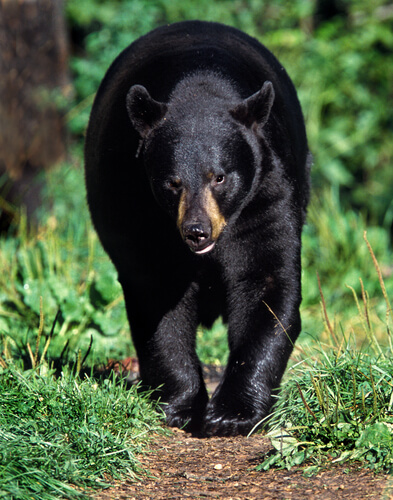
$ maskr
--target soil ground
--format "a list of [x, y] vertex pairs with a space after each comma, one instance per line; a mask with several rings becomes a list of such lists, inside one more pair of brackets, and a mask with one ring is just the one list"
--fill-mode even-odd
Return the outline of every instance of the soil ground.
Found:
[[302, 469], [258, 471], [254, 468], [260, 461], [261, 454], [271, 449], [268, 440], [261, 435], [247, 437], [197, 439], [180, 430], [175, 430], [171, 436], [158, 436], [150, 453], [142, 458], [142, 464], [149, 469], [151, 475], [140, 482], [126, 481], [94, 496], [95, 500], [186, 499], [208, 499], [249, 500], [253, 499], [302, 500], [306, 498], [322, 500], [345, 499], [355, 500], [372, 499], [393, 500], [393, 479], [384, 474], [377, 475], [357, 465], [332, 466], [311, 477], [303, 477]]
[[[306, 499], [327, 500], [345, 499], [356, 500], [376, 499], [381, 500], [393, 500], [393, 477], [386, 474], [375, 474], [357, 464], [344, 464], [328, 467], [311, 477], [305, 477], [302, 469], [257, 471], [256, 467], [261, 461], [261, 456], [271, 449], [270, 441], [259, 433], [248, 438], [241, 436], [230, 438], [195, 438], [183, 431], [174, 430], [167, 436], [157, 436], [153, 441], [150, 452], [141, 458], [142, 466], [150, 470], [150, 475], [139, 481], [127, 481], [116, 485], [93, 496], [94, 500], [139, 500], [148, 499], [159, 500], [186, 499], [263, 500], [302, 500]], [[217, 383], [222, 371], [211, 367], [205, 367], [205, 374], [208, 388], [211, 392]], [[137, 371], [136, 363], [133, 371]]]

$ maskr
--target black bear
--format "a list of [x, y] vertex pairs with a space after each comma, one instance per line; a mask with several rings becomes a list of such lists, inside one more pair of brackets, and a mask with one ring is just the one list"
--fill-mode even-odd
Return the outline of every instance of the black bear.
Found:
[[[268, 414], [295, 341], [300, 331], [301, 271], [300, 259], [301, 235], [309, 194], [309, 173], [310, 159], [302, 114], [295, 89], [284, 69], [273, 55], [259, 42], [236, 29], [215, 23], [187, 21], [159, 28], [138, 39], [120, 54], [111, 66], [101, 84], [94, 103], [86, 136], [85, 154], [87, 195], [93, 222], [103, 245], [116, 267], [123, 290], [133, 339], [139, 360], [141, 377], [145, 385], [157, 388], [170, 426], [184, 426], [201, 436], [246, 434]], [[209, 326], [220, 315], [228, 325], [229, 360], [221, 383], [209, 401], [195, 347], [197, 326], [201, 324]]]

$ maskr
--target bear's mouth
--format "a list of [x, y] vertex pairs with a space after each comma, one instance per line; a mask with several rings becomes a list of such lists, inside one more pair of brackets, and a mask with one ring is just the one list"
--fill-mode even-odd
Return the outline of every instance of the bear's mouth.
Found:
[[213, 242], [209, 244], [205, 247], [201, 249], [193, 249], [191, 248], [195, 254], [200, 255], [208, 253], [213, 250], [213, 249], [215, 246], [215, 241], [213, 241]]
[[216, 243], [216, 239], [212, 237], [210, 228], [205, 226], [200, 222], [193, 222], [185, 225], [181, 229], [181, 233], [184, 241], [193, 253], [200, 255], [206, 254], [212, 251]]

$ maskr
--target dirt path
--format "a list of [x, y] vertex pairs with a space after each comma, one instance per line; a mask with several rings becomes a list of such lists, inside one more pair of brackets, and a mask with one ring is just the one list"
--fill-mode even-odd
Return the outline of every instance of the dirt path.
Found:
[[303, 477], [301, 470], [257, 472], [254, 467], [259, 463], [260, 454], [267, 452], [270, 448], [268, 441], [262, 436], [257, 435], [250, 437], [197, 439], [184, 432], [175, 430], [172, 436], [157, 438], [150, 453], [143, 458], [142, 463], [150, 470], [152, 477], [137, 483], [128, 481], [94, 496], [95, 500], [174, 499], [210, 499], [243, 500], [250, 499], [303, 500], [307, 498], [320, 500], [341, 499], [359, 500], [368, 499], [393, 500], [393, 478], [383, 474], [375, 475], [371, 472], [354, 466], [337, 466], [321, 472], [316, 476], [309, 478]]
[[[126, 481], [93, 496], [94, 500], [138, 500], [151, 499], [155, 500], [190, 499], [251, 500], [334, 500], [338, 499], [359, 500], [373, 499], [377, 500], [393, 500], [393, 476], [382, 474], [376, 475], [355, 465], [343, 465], [331, 467], [310, 478], [304, 477], [301, 469], [283, 470], [256, 471], [254, 467], [261, 462], [261, 455], [271, 450], [270, 441], [261, 435], [254, 435], [249, 438], [244, 437], [199, 439], [174, 428], [173, 433], [166, 437], [160, 436], [156, 438], [150, 452], [141, 459], [142, 465], [150, 471], [151, 476], [140, 482]], [[209, 393], [214, 392], [224, 368], [215, 366], [204, 366], [204, 373]], [[131, 381], [138, 377], [138, 366], [136, 358], [128, 358], [122, 362], [123, 373], [128, 370]], [[119, 364], [112, 363], [106, 368], [118, 370]]]

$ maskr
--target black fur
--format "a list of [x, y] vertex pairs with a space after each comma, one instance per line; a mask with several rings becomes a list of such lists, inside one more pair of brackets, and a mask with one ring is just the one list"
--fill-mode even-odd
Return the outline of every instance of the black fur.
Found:
[[[309, 154], [302, 115], [295, 90], [283, 67], [263, 45], [238, 30], [215, 23], [185, 22], [157, 29], [131, 44], [112, 64], [99, 89], [92, 111], [86, 139], [86, 177], [88, 201], [93, 221], [104, 247], [116, 266], [124, 292], [128, 316], [144, 383], [154, 388], [162, 386], [158, 394], [163, 402], [169, 425], [189, 428], [207, 435], [243, 435], [268, 414], [300, 328], [300, 260], [301, 232], [309, 196]], [[210, 325], [220, 314], [228, 324], [229, 360], [223, 380], [209, 402], [195, 348], [195, 335], [198, 324]]]

